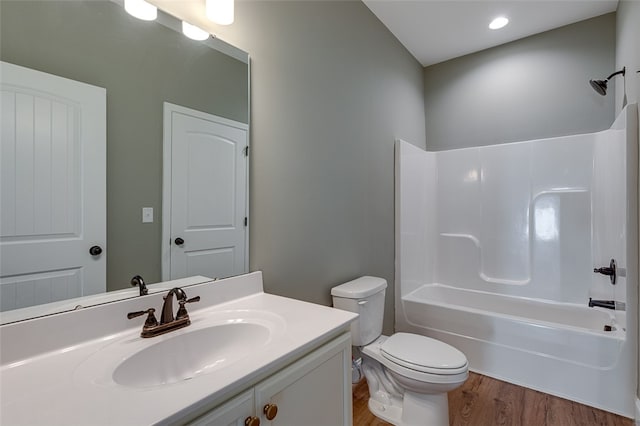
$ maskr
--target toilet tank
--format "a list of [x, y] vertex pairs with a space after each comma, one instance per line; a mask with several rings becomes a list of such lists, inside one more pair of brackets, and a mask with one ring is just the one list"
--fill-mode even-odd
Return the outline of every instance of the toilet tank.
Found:
[[333, 306], [338, 309], [358, 313], [359, 317], [351, 325], [352, 344], [355, 346], [364, 346], [372, 342], [381, 335], [383, 322], [385, 293], [387, 283], [385, 279], [369, 276], [365, 276], [332, 288], [331, 292], [333, 300]]

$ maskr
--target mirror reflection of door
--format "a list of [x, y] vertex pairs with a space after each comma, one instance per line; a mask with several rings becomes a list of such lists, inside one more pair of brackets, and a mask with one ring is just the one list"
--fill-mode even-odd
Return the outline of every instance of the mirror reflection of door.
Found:
[[0, 159], [0, 310], [3, 311], [104, 292], [106, 285], [106, 89], [3, 62], [0, 62], [1, 112]]
[[175, 279], [198, 275], [214, 278], [221, 278], [248, 272], [247, 215], [247, 199], [248, 125], [165, 102], [164, 124], [164, 139], [163, 230], [163, 279]]

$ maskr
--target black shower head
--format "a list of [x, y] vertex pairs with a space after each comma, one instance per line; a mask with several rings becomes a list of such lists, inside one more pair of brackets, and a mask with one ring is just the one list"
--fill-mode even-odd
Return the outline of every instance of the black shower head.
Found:
[[589, 82], [592, 88], [598, 93], [603, 96], [607, 95], [606, 94], [607, 88], [607, 81], [609, 80], [589, 80]]
[[607, 84], [610, 79], [615, 76], [619, 74], [625, 75], [625, 66], [623, 69], [619, 71], [612, 73], [607, 79], [603, 80], [588, 80], [591, 86], [599, 95], [605, 96], [607, 91]]

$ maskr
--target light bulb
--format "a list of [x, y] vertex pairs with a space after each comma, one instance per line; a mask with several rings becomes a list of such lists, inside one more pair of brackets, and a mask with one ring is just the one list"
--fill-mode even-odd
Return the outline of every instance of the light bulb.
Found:
[[223, 25], [229, 25], [233, 23], [234, 19], [234, 0], [206, 0], [206, 16], [212, 21], [218, 24]]
[[195, 26], [184, 21], [182, 21], [182, 30], [183, 34], [191, 39], [196, 40], [206, 40], [210, 35], [209, 33], [196, 26]]
[[124, 6], [125, 10], [131, 15], [139, 19], [149, 21], [154, 21], [157, 17], [157, 8], [154, 6], [143, 0], [124, 0]]

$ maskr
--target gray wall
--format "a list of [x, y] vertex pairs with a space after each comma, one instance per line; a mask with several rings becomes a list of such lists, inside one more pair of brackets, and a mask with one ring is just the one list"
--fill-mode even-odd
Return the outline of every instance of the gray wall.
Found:
[[612, 13], [451, 60], [425, 68], [425, 103], [427, 146], [431, 151], [518, 141], [598, 131], [608, 128], [614, 119], [614, 96], [601, 97], [587, 85], [590, 78], [605, 78], [612, 72], [615, 65], [615, 33], [616, 16]]
[[636, 103], [640, 101], [640, 59], [640, 1], [633, 0], [621, 0], [618, 5], [616, 28], [616, 71], [626, 65], [626, 74], [624, 80], [617, 77], [623, 84], [617, 84], [615, 89], [616, 101], [616, 114], [628, 103]]
[[[107, 88], [107, 278], [109, 290], [129, 287], [129, 279], [139, 273], [150, 283], [160, 281], [162, 169], [163, 100], [243, 122], [248, 122], [248, 90], [247, 65], [209, 48], [155, 22], [143, 22], [126, 14], [123, 8], [111, 2], [50, 1], [46, 2], [26, 1], [15, 2], [3, 1], [0, 5], [0, 59], [9, 62], [102, 87]], [[154, 224], [141, 224], [141, 209], [154, 206]]]
[[383, 277], [389, 282], [385, 314], [385, 332], [393, 330], [394, 230], [394, 138], [401, 138], [424, 147], [423, 71], [420, 65], [361, 2], [304, 1], [236, 1], [236, 23], [217, 32], [221, 38], [249, 52], [252, 58], [252, 104], [251, 129], [252, 133], [250, 223], [250, 270], [263, 270], [266, 290], [273, 293], [330, 305], [330, 287], [365, 274]]

